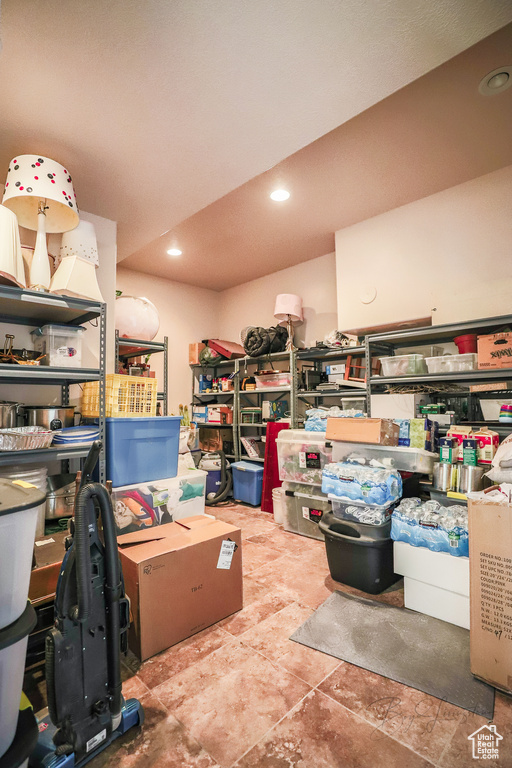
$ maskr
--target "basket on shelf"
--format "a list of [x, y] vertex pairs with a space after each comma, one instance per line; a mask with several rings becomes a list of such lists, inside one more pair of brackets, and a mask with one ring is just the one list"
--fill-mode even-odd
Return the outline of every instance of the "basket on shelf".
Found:
[[[150, 378], [120, 374], [108, 374], [106, 378], [105, 405], [105, 416], [110, 417], [146, 417], [156, 416], [157, 394], [158, 382], [155, 378]], [[82, 416], [88, 418], [99, 418], [99, 382], [88, 382], [83, 385], [82, 408]]]

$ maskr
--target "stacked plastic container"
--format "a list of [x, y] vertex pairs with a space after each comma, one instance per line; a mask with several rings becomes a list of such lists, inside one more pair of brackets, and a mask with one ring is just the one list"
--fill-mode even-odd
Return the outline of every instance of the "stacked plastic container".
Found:
[[36, 625], [36, 614], [31, 605], [27, 602], [32, 561], [32, 555], [39, 507], [45, 503], [45, 493], [26, 482], [0, 479], [0, 688], [0, 710], [2, 721], [0, 732], [0, 759], [11, 747], [17, 731], [28, 635]]
[[325, 433], [305, 430], [282, 430], [277, 439], [279, 474], [283, 490], [284, 513], [283, 526], [285, 530], [323, 541], [324, 536], [319, 527], [319, 523], [323, 516], [331, 511], [331, 505], [326, 493], [322, 492], [322, 470], [332, 459], [332, 444], [325, 440]]

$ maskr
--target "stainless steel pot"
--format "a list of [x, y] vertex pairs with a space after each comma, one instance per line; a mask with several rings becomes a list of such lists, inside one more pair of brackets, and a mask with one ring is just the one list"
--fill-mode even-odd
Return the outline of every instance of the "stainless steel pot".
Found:
[[11, 402], [0, 402], [0, 428], [13, 428], [19, 426], [18, 418], [22, 408], [22, 404]]
[[448, 491], [456, 489], [457, 475], [457, 465], [442, 462], [434, 463], [433, 470], [433, 487], [438, 490]]
[[48, 477], [47, 484], [48, 490], [46, 504], [46, 519], [56, 519], [74, 515], [75, 485], [75, 474], [62, 474]]
[[483, 490], [484, 474], [489, 468], [469, 465], [463, 465], [459, 467], [458, 476], [458, 483], [457, 488], [458, 492], [466, 494], [475, 491]]
[[75, 410], [73, 406], [68, 407], [48, 406], [26, 406], [22, 409], [24, 414], [25, 422], [26, 426], [41, 426], [51, 430], [58, 430], [64, 428], [75, 426]]

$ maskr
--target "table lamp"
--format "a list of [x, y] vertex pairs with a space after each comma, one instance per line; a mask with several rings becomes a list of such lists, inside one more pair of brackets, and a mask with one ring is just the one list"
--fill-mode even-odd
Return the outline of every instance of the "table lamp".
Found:
[[103, 302], [96, 275], [96, 269], [99, 265], [96, 235], [94, 225], [86, 221], [81, 221], [76, 228], [63, 234], [58, 257], [56, 259], [57, 268], [50, 283], [50, 292], [54, 293], [91, 299]]
[[34, 290], [48, 291], [50, 284], [50, 268], [46, 240], [46, 233], [61, 233], [75, 228], [80, 220], [71, 177], [64, 167], [53, 160], [35, 155], [19, 155], [10, 162], [2, 203], [16, 214], [20, 226], [37, 231], [36, 243], [29, 276], [29, 287]]
[[303, 320], [302, 303], [302, 299], [298, 295], [290, 294], [279, 294], [276, 298], [274, 313], [274, 317], [281, 321], [287, 321], [288, 338], [286, 346], [286, 351], [291, 351], [296, 349], [293, 344], [293, 322], [297, 323]]
[[25, 288], [25, 272], [17, 219], [15, 214], [11, 210], [0, 204], [0, 283], [21, 287]]

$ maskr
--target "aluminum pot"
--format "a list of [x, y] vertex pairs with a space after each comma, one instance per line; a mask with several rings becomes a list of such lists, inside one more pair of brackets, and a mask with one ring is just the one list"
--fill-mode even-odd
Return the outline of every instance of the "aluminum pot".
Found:
[[64, 428], [75, 426], [75, 410], [73, 406], [26, 406], [22, 409], [24, 414], [25, 422], [26, 426], [41, 426], [54, 431]]
[[76, 487], [75, 482], [76, 476], [72, 474], [49, 475], [47, 483], [48, 490], [46, 504], [46, 519], [50, 520], [59, 518], [72, 516], [74, 513], [74, 506]]
[[2, 402], [0, 404], [0, 428], [13, 428], [19, 426], [18, 418], [22, 410], [22, 404], [11, 402]]

